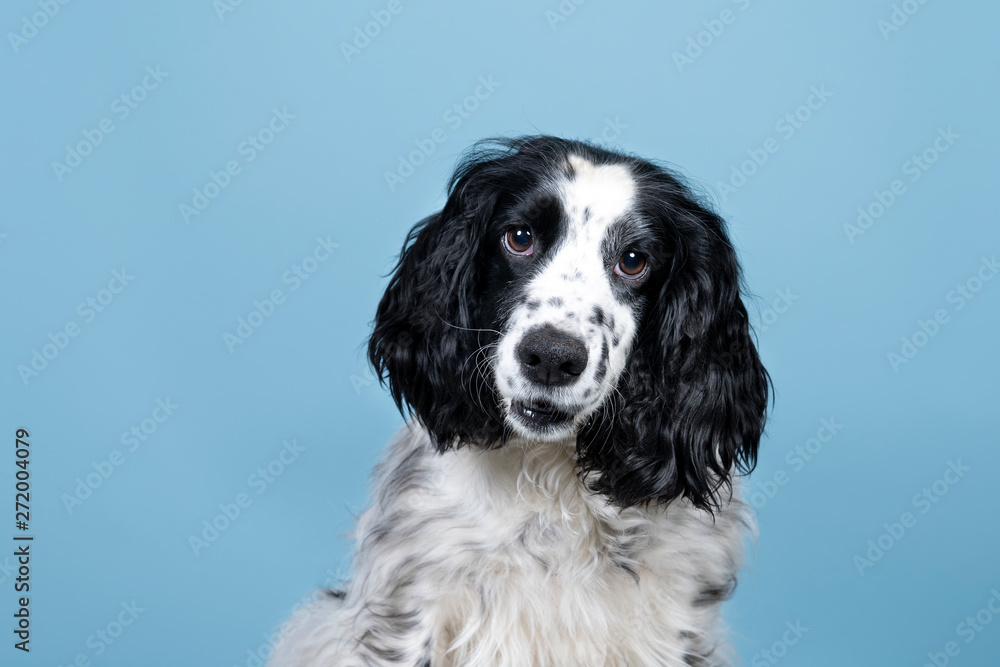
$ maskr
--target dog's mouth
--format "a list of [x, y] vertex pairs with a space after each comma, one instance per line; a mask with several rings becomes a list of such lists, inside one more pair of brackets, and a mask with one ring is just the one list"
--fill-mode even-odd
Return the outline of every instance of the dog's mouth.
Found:
[[547, 403], [535, 401], [512, 401], [510, 412], [526, 425], [537, 430], [545, 430], [566, 425], [572, 422], [574, 414], [559, 409]]

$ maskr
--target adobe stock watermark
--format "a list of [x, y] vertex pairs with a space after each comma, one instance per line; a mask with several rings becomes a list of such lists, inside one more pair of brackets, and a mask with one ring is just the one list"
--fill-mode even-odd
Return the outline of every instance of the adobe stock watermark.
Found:
[[621, 122], [620, 116], [615, 116], [614, 119], [606, 116], [604, 125], [599, 136], [602, 141], [607, 144], [611, 144], [615, 143], [629, 126]]
[[[673, 61], [679, 72], [683, 74], [686, 67], [692, 65], [698, 59], [722, 36], [729, 26], [735, 23], [739, 15], [735, 10], [727, 8], [722, 10], [716, 18], [709, 19], [702, 22], [703, 29], [687, 38], [686, 45], [683, 51], [674, 51], [672, 55]], [[731, 0], [740, 12], [746, 11], [752, 5], [752, 0]]]
[[172, 401], [169, 397], [156, 399], [154, 407], [149, 416], [122, 433], [119, 440], [124, 449], [113, 449], [107, 457], [99, 461], [91, 461], [92, 470], [82, 477], [77, 477], [72, 492], [64, 492], [60, 497], [66, 511], [70, 515], [92, 497], [93, 493], [107, 482], [119, 467], [123, 465], [128, 455], [136, 452], [154, 435], [161, 425], [169, 419], [180, 406]]
[[122, 267], [121, 271], [114, 270], [106, 288], [100, 289], [96, 294], [79, 303], [76, 310], [77, 315], [82, 319], [82, 325], [77, 319], [72, 319], [55, 332], [48, 332], [48, 341], [39, 348], [33, 348], [30, 353], [30, 358], [27, 364], [19, 364], [16, 369], [24, 386], [27, 386], [32, 379], [39, 376], [69, 345], [72, 340], [81, 333], [83, 325], [92, 323], [115, 299], [117, 295], [122, 293], [135, 277]]
[[177, 206], [182, 219], [188, 225], [193, 217], [198, 216], [226, 189], [231, 185], [233, 178], [242, 173], [243, 166], [252, 162], [275, 140], [276, 136], [282, 133], [296, 116], [288, 112], [287, 107], [281, 109], [273, 108], [271, 117], [266, 124], [253, 134], [249, 135], [236, 146], [236, 155], [242, 157], [242, 165], [238, 158], [228, 160], [219, 171], [209, 171], [209, 179], [200, 187], [195, 187], [190, 203], [184, 202]]
[[220, 22], [224, 22], [227, 14], [233, 13], [236, 9], [244, 4], [244, 0], [213, 0], [212, 6]]
[[[906, 365], [939, 333], [942, 327], [951, 321], [951, 315], [947, 308], [939, 308], [926, 320], [918, 320], [912, 334], [902, 337], [898, 351], [892, 351], [887, 354], [887, 360], [894, 373], [898, 373], [901, 366]], [[986, 283], [992, 280], [1000, 270], [1000, 265], [995, 254], [989, 258], [982, 256], [980, 265], [973, 275], [958, 283], [945, 296], [946, 302], [952, 305], [952, 312], [960, 312], [982, 290]]]
[[[414, 140], [415, 149], [404, 155], [398, 155], [397, 168], [393, 171], [385, 171], [383, 176], [391, 193], [409, 177], [437, 150], [438, 146], [446, 142], [449, 138], [445, 128], [439, 126], [431, 131], [427, 137]], [[493, 74], [478, 77], [478, 84], [471, 93], [449, 107], [441, 114], [442, 121], [453, 131], [458, 130], [485, 101], [489, 99], [503, 83], [493, 80]]]
[[[845, 223], [843, 229], [850, 243], [854, 244], [856, 238], [862, 235], [872, 227], [881, 219], [900, 197], [908, 191], [908, 187], [902, 179], [894, 179], [885, 190], [876, 189], [873, 193], [873, 199], [866, 205], [857, 208], [858, 215], [854, 224]], [[929, 145], [918, 153], [914, 154], [902, 164], [900, 168], [904, 176], [908, 177], [909, 182], [915, 183], [954, 145], [961, 136], [953, 131], [952, 126], [937, 129], [937, 135]]]
[[[77, 168], [82, 165], [83, 161], [116, 129], [115, 120], [110, 117], [105, 117], [98, 122], [96, 127], [82, 129], [83, 139], [74, 144], [66, 144], [63, 161], [52, 161], [51, 166], [55, 175], [60, 183]], [[145, 74], [137, 85], [114, 99], [110, 106], [110, 111], [119, 122], [125, 120], [147, 98], [149, 93], [158, 88], [164, 79], [170, 76], [169, 72], [163, 72], [158, 65], [145, 67]]]
[[747, 500], [755, 510], [760, 510], [779, 493], [780, 489], [788, 484], [791, 480], [793, 475], [799, 473], [810, 462], [821, 453], [825, 445], [831, 442], [838, 433], [843, 429], [844, 425], [837, 422], [835, 417], [820, 418], [820, 424], [815, 435], [786, 453], [784, 460], [790, 471], [783, 468], [776, 469], [768, 479], [752, 478], [747, 488]]
[[366, 366], [360, 373], [356, 373], [349, 376], [349, 380], [356, 395], [360, 396], [363, 389], [374, 384], [376, 381], [374, 374], [369, 367]]
[[[226, 331], [221, 335], [231, 355], [236, 348], [246, 342], [262, 324], [273, 316], [279, 306], [286, 302], [287, 296], [281, 288], [274, 288], [264, 300], [253, 300], [253, 307], [246, 317], [237, 317], [236, 326], [233, 332]], [[341, 244], [332, 242], [328, 234], [326, 238], [317, 237], [316, 244], [310, 253], [283, 273], [281, 277], [281, 283], [288, 286], [289, 293], [296, 292], [330, 257]]]
[[355, 26], [351, 42], [341, 41], [340, 48], [343, 56], [348, 64], [370, 46], [373, 40], [379, 37], [382, 33], [404, 9], [401, 0], [390, 0], [384, 8], [370, 11], [372, 19], [361, 26]]
[[790, 288], [775, 290], [775, 297], [769, 307], [760, 312], [758, 318], [753, 324], [753, 328], [757, 333], [761, 333], [765, 332], [779, 320], [780, 316], [788, 312], [800, 296], [792, 293]]
[[[287, 620], [272, 632], [263, 633], [264, 642], [246, 651], [246, 658], [242, 665], [234, 665], [234, 667], [264, 667], [281, 640], [288, 634], [291, 628], [291, 620]], [[312, 592], [305, 596], [293, 605], [284, 617], [290, 619], [303, 608], [316, 602], [323, 598], [326, 594], [322, 589], [329, 589], [340, 583], [345, 578], [339, 573], [329, 568], [324, 573], [325, 577], [321, 585], [321, 589]]]
[[[991, 624], [995, 617], [1000, 616], [1000, 590], [993, 588], [987, 601], [975, 614], [970, 614], [956, 626], [955, 633], [963, 640], [966, 645], [970, 644]], [[922, 667], [945, 667], [951, 662], [951, 658], [957, 657], [961, 652], [961, 647], [957, 641], [948, 641], [941, 651], [927, 652], [927, 660]]]
[[784, 631], [780, 639], [773, 642], [771, 646], [754, 654], [750, 661], [751, 667], [766, 667], [776, 664], [788, 654], [790, 647], [795, 646], [810, 629], [801, 625], [801, 621], [797, 619], [794, 623], [790, 621], [786, 622]]
[[563, 0], [553, 9], [546, 10], [544, 16], [552, 31], [556, 31], [559, 26], [567, 21], [571, 16], [575, 14], [579, 6], [584, 4], [587, 0]]
[[132, 626], [145, 609], [138, 606], [136, 600], [129, 602], [124, 601], [120, 603], [120, 610], [112, 620], [98, 629], [87, 637], [85, 644], [90, 651], [78, 653], [73, 659], [64, 665], [60, 663], [57, 667], [91, 667], [93, 659], [98, 658], [105, 654], [113, 644], [119, 640], [127, 629]]
[[730, 175], [727, 181], [716, 182], [716, 188], [721, 195], [723, 202], [727, 201], [730, 195], [737, 192], [769, 161], [770, 157], [780, 150], [782, 140], [786, 142], [793, 138], [834, 95], [824, 84], [812, 86], [803, 104], [784, 114], [775, 121], [773, 128], [780, 138], [770, 136], [758, 147], [747, 149], [748, 158], [737, 164], [731, 166]]
[[18, 574], [18, 565], [11, 561], [11, 556], [6, 556], [0, 563], [0, 584], [4, 583], [11, 577]]
[[22, 16], [18, 32], [9, 31], [7, 36], [10, 44], [15, 54], [19, 53], [20, 49], [38, 34], [61, 10], [62, 6], [68, 5], [71, 0], [38, 0], [37, 4], [41, 11], [37, 11], [30, 15]]
[[868, 541], [867, 550], [854, 556], [852, 560], [860, 576], [864, 576], [866, 570], [871, 568], [885, 557], [892, 548], [901, 541], [908, 531], [917, 525], [920, 515], [926, 515], [972, 468], [963, 465], [961, 459], [949, 460], [941, 477], [922, 489], [911, 498], [912, 507], [918, 511], [919, 515], [909, 511], [901, 513], [897, 521], [883, 524], [884, 532], [877, 537]]
[[892, 11], [887, 19], [881, 18], [877, 21], [876, 26], [879, 30], [882, 36], [884, 41], [888, 41], [891, 34], [899, 31], [929, 0], [903, 0], [903, 2], [891, 6]]
[[253, 495], [249, 492], [239, 492], [233, 500], [219, 504], [219, 512], [210, 518], [203, 520], [199, 534], [190, 534], [188, 538], [189, 546], [196, 557], [219, 539], [220, 535], [231, 527], [253, 503], [254, 498], [264, 493], [300, 456], [306, 448], [298, 444], [296, 439], [292, 438], [291, 441], [285, 440], [278, 455], [264, 466], [260, 467], [247, 478], [246, 483]]

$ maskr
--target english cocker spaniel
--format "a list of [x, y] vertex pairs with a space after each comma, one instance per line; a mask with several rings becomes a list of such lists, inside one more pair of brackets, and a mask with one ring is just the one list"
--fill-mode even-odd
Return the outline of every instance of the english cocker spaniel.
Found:
[[721, 219], [672, 172], [651, 162], [577, 141], [537, 136], [481, 143], [457, 166], [444, 208], [412, 229], [376, 314], [368, 356], [399, 408], [412, 416], [377, 466], [371, 504], [358, 521], [351, 579], [342, 590], [329, 591], [293, 616], [271, 661], [277, 667], [398, 665], [420, 667], [704, 666], [726, 664], [731, 654], [719, 619], [720, 605], [733, 589], [752, 515], [740, 496], [739, 475], [753, 468], [765, 421], [770, 382], [754, 344], [741, 292], [741, 270]]

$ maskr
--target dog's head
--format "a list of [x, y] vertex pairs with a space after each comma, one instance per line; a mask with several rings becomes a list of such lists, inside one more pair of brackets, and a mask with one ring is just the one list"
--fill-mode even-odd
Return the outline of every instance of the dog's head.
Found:
[[576, 438], [578, 459], [592, 486], [621, 506], [686, 497], [699, 507], [711, 508], [734, 472], [752, 470], [765, 419], [769, 381], [755, 349], [740, 292], [740, 270], [722, 220], [698, 200], [674, 174], [643, 160], [551, 136], [489, 142], [470, 153], [453, 175], [445, 208], [412, 229], [378, 311], [369, 347], [371, 361], [402, 410], [404, 405], [424, 424], [440, 450], [470, 444], [498, 447], [512, 437], [538, 441]]

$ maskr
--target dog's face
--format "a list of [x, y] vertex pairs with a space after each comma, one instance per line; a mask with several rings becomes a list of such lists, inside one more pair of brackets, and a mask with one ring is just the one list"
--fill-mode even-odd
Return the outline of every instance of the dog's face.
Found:
[[753, 345], [739, 288], [739, 267], [720, 218], [699, 203], [674, 175], [646, 161], [548, 136], [503, 142], [499, 150], [474, 152], [455, 172], [445, 209], [413, 229], [378, 311], [369, 350], [372, 361], [400, 407], [407, 404], [442, 450], [462, 445], [499, 446], [515, 435], [529, 441], [575, 438], [581, 469], [595, 472], [593, 488], [623, 506], [686, 496], [699, 506], [711, 507], [735, 468], [752, 468], [764, 421], [769, 382]]
[[487, 272], [486, 287], [503, 307], [494, 325], [501, 333], [492, 362], [496, 385], [510, 428], [527, 439], [559, 439], [573, 436], [615, 390], [632, 347], [639, 322], [649, 299], [644, 288], [669, 257], [653, 228], [636, 214], [633, 203], [638, 193], [630, 171], [621, 164], [596, 165], [579, 155], [570, 154], [563, 170], [522, 197], [520, 203], [501, 212], [494, 225], [496, 271]]

